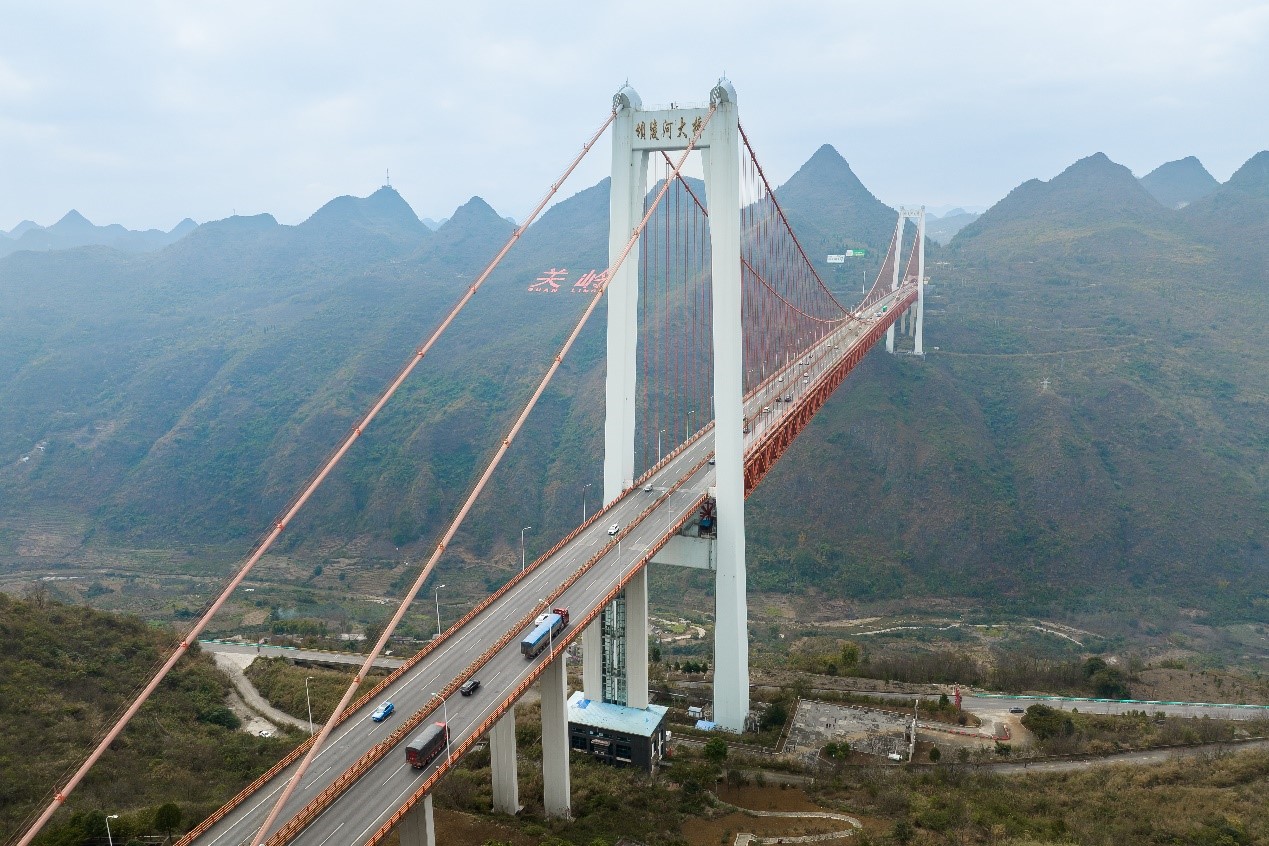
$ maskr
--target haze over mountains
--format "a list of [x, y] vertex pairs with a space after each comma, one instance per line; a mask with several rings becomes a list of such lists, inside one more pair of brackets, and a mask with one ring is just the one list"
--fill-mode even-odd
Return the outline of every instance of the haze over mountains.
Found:
[[0, 232], [0, 257], [22, 250], [47, 251], [94, 245], [107, 246], [126, 252], [142, 252], [154, 250], [175, 242], [196, 228], [197, 224], [187, 217], [166, 233], [155, 229], [141, 231], [129, 230], [117, 224], [97, 227], [73, 209], [59, 221], [46, 228], [27, 220], [20, 223], [7, 233]]
[[[1218, 622], [1264, 618], [1269, 604], [1269, 473], [1264, 458], [1269, 432], [1265, 243], [1269, 240], [1269, 155], [1261, 152], [1216, 190], [1198, 196], [1192, 165], [1156, 170], [1147, 183], [1098, 153], [1046, 182], [1029, 180], [929, 255], [928, 359], [870, 354], [754, 496], [748, 513], [751, 586], [813, 602], [925, 604], [1122, 615], [1163, 622], [1187, 608]], [[0, 261], [0, 294], [8, 313], [0, 329], [0, 561], [5, 571], [81, 565], [133, 549], [198, 572], [226, 572], [509, 235], [513, 225], [475, 197], [433, 232], [395, 191], [385, 187], [366, 198], [338, 197], [293, 228], [264, 215], [211, 222], [153, 253], [89, 249], [13, 253]], [[547, 268], [568, 268], [572, 278], [607, 264], [607, 180], [556, 204], [536, 224], [293, 526], [279, 552], [317, 560], [362, 559], [430, 546], [587, 299], [568, 293], [537, 295], [526, 289]], [[580, 519], [583, 484], [598, 482], [602, 435], [603, 315], [588, 327], [455, 546], [461, 561], [495, 581], [523, 526], [533, 525], [544, 549]], [[895, 224], [894, 211], [870, 194], [837, 152], [825, 145], [777, 192], [809, 256], [862, 245], [871, 253], [858, 270], [871, 279]], [[305, 584], [353, 591], [364, 574], [349, 571], [347, 584], [316, 575]]]

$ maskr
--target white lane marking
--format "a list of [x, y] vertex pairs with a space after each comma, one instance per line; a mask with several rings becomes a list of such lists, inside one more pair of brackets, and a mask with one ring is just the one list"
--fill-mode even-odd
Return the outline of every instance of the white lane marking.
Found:
[[312, 777], [309, 782], [306, 789], [312, 788], [318, 779], [319, 779], [333, 768], [333, 763], [320, 773], [317, 774]]
[[287, 779], [267, 794], [248, 811], [240, 817], [223, 832], [209, 843], [214, 844], [227, 834], [231, 832], [240, 824], [247, 819], [266, 802], [270, 801], [275, 794], [283, 789], [292, 779]]
[[[413, 684], [414, 682], [421, 681], [424, 677], [422, 673], [417, 674], [412, 674], [408, 679], [404, 679], [398, 689], [400, 691]], [[455, 639], [454, 640], [453, 646], [457, 646], [467, 639], [471, 636], [475, 634], [476, 625], [469, 628], [464, 633]], [[647, 546], [631, 546], [632, 551], [642, 551], [646, 550]], [[684, 461], [688, 460], [688, 456], [686, 453], [676, 459], [676, 463], [680, 461]], [[508, 616], [513, 616], [516, 609], [514, 607], [508, 606]], [[319, 757], [327, 751], [332, 751], [335, 745], [333, 744], [322, 751], [322, 753], [319, 753]], [[329, 767], [320, 774], [314, 777], [314, 781], [322, 775], [323, 775], [333, 767], [333, 765]], [[570, 563], [577, 558], [575, 554], [566, 559], [566, 563]], [[544, 568], [538, 572], [541, 574], [541, 578], [546, 578], [546, 569], [548, 568]], [[253, 811], [266, 801], [270, 797], [266, 796], [264, 800], [259, 803], [252, 809]], [[406, 765], [401, 765], [393, 774], [389, 776], [389, 780], [390, 779]], [[500, 675], [501, 671], [497, 672], [493, 678], [497, 678], [498, 675]], [[272, 796], [279, 788], [273, 791], [269, 796]], [[522, 586], [527, 587], [527, 584], [522, 583]], [[365, 723], [364, 717], [360, 722]], [[217, 841], [213, 840], [212, 842], [213, 844]], [[216, 840], [220, 840], [219, 836]], [[384, 784], [388, 783], [385, 780]], [[685, 490], [684, 492], [691, 492]], [[474, 624], [477, 621], [473, 621]], [[310, 782], [311, 787], [312, 782]]]
[[331, 834], [326, 837], [318, 846], [324, 846], [339, 830], [346, 823], [342, 822], [334, 829]]
[[403, 768], [408, 765], [408, 761], [404, 762], [397, 769], [393, 771], [383, 783], [385, 785]]
[[395, 813], [395, 809], [400, 807], [402, 797], [414, 789], [414, 785], [409, 785], [391, 801], [393, 802], [389, 804], [389, 811], [386, 811], [378, 817], [351, 842], [350, 846], [356, 846], [356, 844], [364, 843], [365, 835], [378, 826], [379, 820], [389, 813]]

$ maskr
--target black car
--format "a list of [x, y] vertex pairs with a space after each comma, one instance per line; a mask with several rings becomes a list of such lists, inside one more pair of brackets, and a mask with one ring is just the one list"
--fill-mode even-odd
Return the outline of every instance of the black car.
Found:
[[472, 678], [465, 682], [460, 688], [460, 694], [464, 696], [471, 696], [479, 689], [481, 682], [477, 679]]

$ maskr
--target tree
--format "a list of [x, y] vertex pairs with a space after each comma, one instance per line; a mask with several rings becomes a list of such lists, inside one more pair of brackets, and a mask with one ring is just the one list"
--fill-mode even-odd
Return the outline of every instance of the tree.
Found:
[[181, 808], [175, 803], [169, 802], [162, 805], [156, 810], [154, 820], [155, 828], [164, 832], [170, 841], [173, 831], [180, 827], [182, 818]]
[[848, 742], [830, 742], [823, 747], [822, 751], [823, 755], [831, 760], [839, 761], [846, 760], [849, 756], [851, 748]]
[[936, 763], [940, 760], [941, 756], [941, 752], [937, 746], [932, 746], [929, 752], [929, 760], [934, 763]]
[[946, 693], [940, 693], [939, 704], [940, 708], [946, 708], [950, 706], [950, 700]]
[[708, 740], [704, 747], [704, 753], [706, 758], [716, 766], [721, 766], [726, 759], [728, 754], [727, 744], [723, 738], [719, 737], [713, 737]]
[[1021, 719], [1022, 724], [1036, 735], [1041, 741], [1058, 736], [1071, 736], [1074, 732], [1074, 724], [1072, 719], [1059, 710], [1043, 704], [1038, 703], [1028, 707], [1026, 714]]
[[783, 700], [776, 700], [770, 704], [761, 717], [760, 723], [762, 728], [778, 727], [782, 727], [788, 719], [788, 713], [787, 706]]

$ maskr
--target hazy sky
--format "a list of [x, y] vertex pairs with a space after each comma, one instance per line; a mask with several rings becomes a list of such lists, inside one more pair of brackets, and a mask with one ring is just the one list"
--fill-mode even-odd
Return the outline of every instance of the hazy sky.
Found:
[[[1237, 0], [1068, 0], [1064, 2], [659, 2], [638, 3], [350, 2], [22, 2], [4, 0], [0, 15], [0, 230], [27, 218], [48, 226], [73, 207], [97, 223], [169, 229], [186, 215], [201, 221], [268, 211], [284, 223], [298, 223], [335, 195], [367, 195], [384, 182], [384, 172], [421, 217], [442, 218], [475, 194], [505, 214], [522, 218], [607, 112], [614, 92], [628, 79], [648, 104], [699, 103], [724, 72], [737, 89], [741, 118], [772, 181], [783, 182], [823, 143], [833, 143], [875, 195], [891, 205], [924, 203], [938, 212], [954, 205], [986, 207], [1027, 178], [1049, 179], [1076, 159], [1101, 150], [1141, 176], [1163, 162], [1195, 154], [1220, 181], [1269, 142], [1269, 3]], [[569, 195], [607, 175], [606, 143], [564, 192]]]

